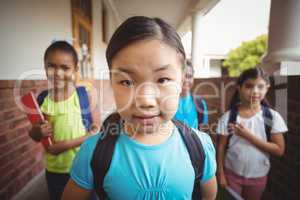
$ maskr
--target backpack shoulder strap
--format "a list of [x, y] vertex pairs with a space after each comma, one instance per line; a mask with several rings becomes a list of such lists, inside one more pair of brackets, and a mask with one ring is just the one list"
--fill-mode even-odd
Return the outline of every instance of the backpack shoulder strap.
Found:
[[233, 106], [235, 107], [231, 108], [230, 112], [229, 110], [229, 115], [228, 124], [231, 123], [235, 123], [237, 119], [238, 111], [238, 107], [237, 106]]
[[120, 117], [116, 114], [112, 114], [103, 122], [102, 129], [102, 135], [99, 139], [96, 146], [95, 150], [94, 150], [92, 159], [91, 164], [94, 180], [94, 187], [96, 191], [96, 192], [100, 199], [106, 199], [107, 195], [103, 188], [103, 184], [105, 176], [107, 173], [111, 164], [112, 159], [116, 143], [122, 126], [121, 125]]
[[91, 116], [89, 100], [87, 91], [85, 87], [83, 86], [79, 86], [81, 87], [77, 87], [76, 90], [77, 94], [78, 94], [81, 111], [82, 121], [84, 125], [86, 130], [88, 131], [92, 123], [92, 116]]
[[205, 124], [209, 124], [208, 111], [207, 103], [206, 102], [204, 98], [201, 98], [201, 103], [203, 104], [201, 104], [203, 107], [203, 118], [202, 123]]
[[38, 94], [37, 101], [40, 107], [43, 103], [44, 101], [44, 100], [48, 94], [49, 93], [48, 90], [46, 90], [42, 91], [39, 95]]
[[271, 135], [271, 131], [273, 124], [273, 117], [271, 112], [269, 108], [268, 107], [263, 105], [262, 107], [264, 122], [265, 128], [267, 139], [267, 141], [270, 141]]
[[202, 100], [204, 100], [199, 96], [193, 96], [193, 100], [196, 108], [197, 113], [197, 117], [198, 123], [199, 124], [203, 123], [204, 119], [204, 116], [205, 108], [204, 108]]
[[192, 199], [201, 199], [201, 188], [200, 181], [203, 175], [205, 156], [204, 150], [201, 142], [195, 131], [187, 126], [183, 123], [176, 120], [173, 120], [174, 123], [179, 130], [180, 133], [186, 146], [193, 166], [195, 173], [194, 189], [193, 190]]
[[[235, 123], [237, 119], [238, 111], [238, 106], [234, 106], [229, 112], [229, 116], [228, 123], [227, 127], [230, 123]], [[228, 128], [227, 128], [228, 130], [228, 134], [229, 132], [227, 143], [226, 145], [226, 149], [230, 148], [229, 147], [229, 143], [232, 136], [232, 134], [230, 132]]]

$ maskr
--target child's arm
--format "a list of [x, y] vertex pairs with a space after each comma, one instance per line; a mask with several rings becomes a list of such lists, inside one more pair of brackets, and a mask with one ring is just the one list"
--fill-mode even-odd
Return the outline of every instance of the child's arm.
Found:
[[50, 146], [46, 149], [47, 152], [52, 154], [57, 155], [63, 152], [68, 150], [79, 146], [90, 136], [96, 133], [97, 132], [90, 132], [85, 135], [74, 139], [68, 140], [63, 141], [55, 142]]
[[91, 191], [89, 190], [84, 189], [80, 187], [71, 179], [70, 179], [67, 184], [65, 188], [62, 196], [62, 200], [70, 200], [68, 199], [77, 200], [89, 200], [91, 195]]
[[202, 199], [207, 200], [213, 200], [216, 198], [217, 190], [217, 184], [215, 175], [216, 175], [217, 164], [216, 161], [216, 152], [213, 144], [210, 137], [207, 134], [199, 132], [200, 134], [198, 135], [201, 141], [205, 155], [205, 157], [203, 165], [203, 173], [200, 182]]
[[217, 149], [217, 176], [219, 183], [222, 188], [225, 188], [227, 185], [227, 181], [225, 176], [224, 169], [225, 157], [227, 144], [228, 140], [228, 136], [222, 135], [220, 135]]
[[88, 92], [88, 96], [90, 104], [90, 108], [93, 122], [91, 125], [90, 130], [86, 135], [81, 137], [70, 140], [65, 141], [55, 142], [52, 146], [47, 149], [47, 152], [56, 155], [73, 148], [80, 146], [85, 140], [87, 138], [91, 135], [96, 133], [99, 132], [100, 128], [99, 123], [100, 122], [99, 118], [99, 114], [96, 103], [95, 102], [96, 95], [93, 89], [92, 88], [90, 92]]
[[202, 200], [214, 200], [216, 199], [217, 191], [217, 183], [215, 175], [214, 177], [209, 180], [203, 184], [201, 186], [201, 190]]
[[250, 132], [250, 130], [246, 128], [243, 124], [237, 123], [235, 124], [230, 124], [230, 126], [234, 129], [235, 133], [236, 134], [245, 139], [262, 151], [269, 153], [272, 155], [278, 156], [282, 156], [284, 153], [285, 149], [285, 145], [284, 141], [283, 134], [277, 133], [273, 133], [272, 132], [271, 137], [269, 142], [264, 141], [260, 139]]
[[56, 142], [52, 142], [54, 143], [46, 149], [47, 152], [52, 154], [57, 155], [63, 152], [76, 147], [80, 146], [87, 137], [86, 134], [85, 136], [81, 136], [81, 137], [70, 140]]

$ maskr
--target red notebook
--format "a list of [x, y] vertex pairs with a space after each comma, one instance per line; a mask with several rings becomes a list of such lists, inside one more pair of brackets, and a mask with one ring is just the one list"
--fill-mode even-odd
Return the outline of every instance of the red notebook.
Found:
[[[23, 108], [26, 113], [28, 118], [31, 123], [31, 124], [40, 123], [44, 121], [45, 121], [44, 115], [42, 113], [37, 102], [33, 93], [31, 92], [28, 93], [21, 97], [21, 100]], [[45, 137], [47, 138], [43, 138], [41, 141], [44, 147], [49, 147], [47, 146], [52, 145], [52, 142], [50, 137]]]

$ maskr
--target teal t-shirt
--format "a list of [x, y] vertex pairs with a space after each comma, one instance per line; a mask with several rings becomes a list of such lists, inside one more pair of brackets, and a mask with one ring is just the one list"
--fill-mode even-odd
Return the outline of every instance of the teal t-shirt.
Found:
[[[190, 127], [196, 129], [198, 129], [198, 121], [197, 110], [192, 94], [189, 94], [189, 95], [182, 97], [180, 97], [179, 102], [178, 108], [174, 118], [175, 119], [184, 123]], [[198, 109], [201, 108], [203, 108], [202, 121], [201, 123], [204, 124], [208, 124], [208, 117], [207, 110], [207, 106], [204, 100], [202, 98], [201, 104], [202, 102], [202, 106], [200, 107], [198, 104]]]
[[[130, 138], [127, 134], [121, 133], [117, 141], [110, 168], [104, 179], [103, 187], [109, 198], [113, 200], [136, 199], [152, 200], [173, 199], [184, 199], [189, 200], [191, 199], [194, 182], [194, 170], [186, 147], [177, 128], [174, 128], [172, 135], [167, 140], [160, 144], [156, 145], [144, 145]], [[93, 189], [93, 175], [91, 167], [91, 161], [94, 149], [101, 134], [97, 134], [84, 142], [74, 160], [71, 172], [71, 178], [81, 187], [89, 190]], [[197, 131], [199, 137], [203, 145], [205, 156], [204, 171], [201, 183], [208, 181], [215, 176], [216, 169], [215, 150], [210, 138], [206, 133]]]

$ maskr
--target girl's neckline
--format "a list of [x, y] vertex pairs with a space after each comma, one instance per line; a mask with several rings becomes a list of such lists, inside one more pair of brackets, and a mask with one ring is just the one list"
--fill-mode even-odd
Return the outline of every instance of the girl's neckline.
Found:
[[249, 117], [245, 117], [240, 115], [240, 111], [238, 114], [239, 117], [246, 120], [249, 120], [262, 113], [262, 109], [260, 109], [260, 110], [256, 112], [256, 113]]
[[51, 90], [53, 89], [49, 90], [49, 95], [48, 96], [49, 100], [55, 103], [61, 103], [69, 101], [71, 99], [72, 99], [76, 92], [76, 87], [71, 94], [71, 95], [67, 97], [67, 98], [62, 100], [56, 101], [52, 98], [50, 94], [51, 94], [53, 90]]
[[136, 141], [138, 140], [133, 139], [125, 132], [123, 128], [122, 128], [120, 136], [130, 143], [130, 145], [135, 146], [135, 147], [147, 150], [155, 150], [167, 145], [172, 142], [172, 141], [175, 136], [174, 132], [176, 127], [174, 125], [172, 132], [168, 138], [161, 142], [162, 143], [150, 145], [144, 144], [140, 142]]

